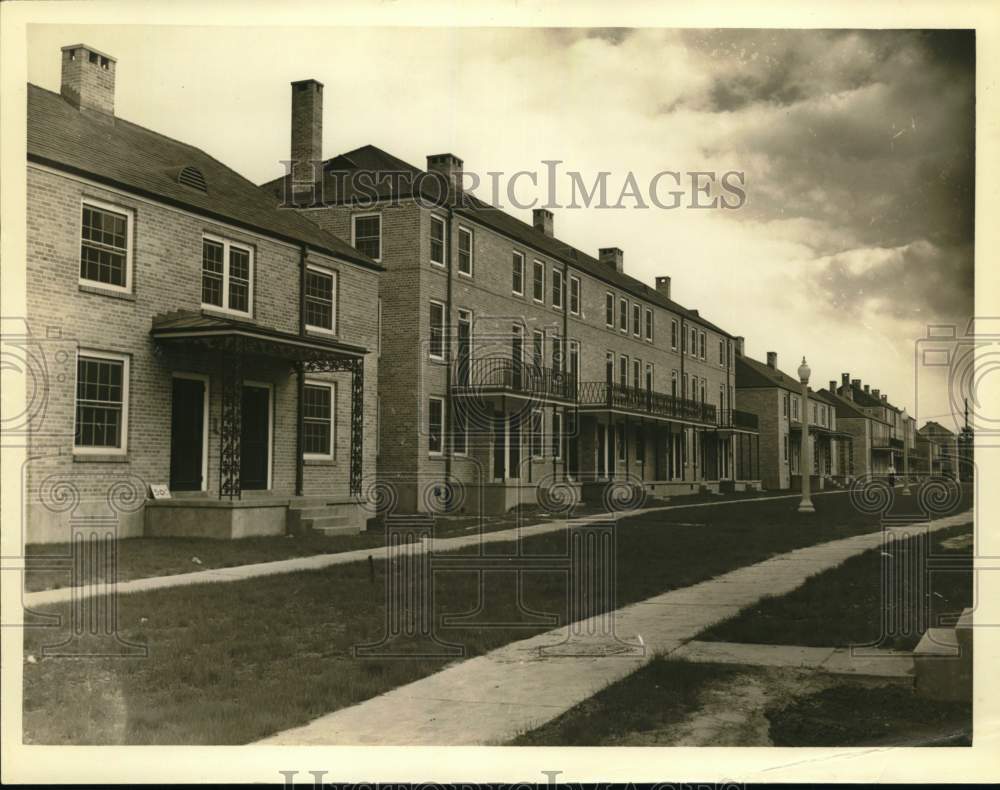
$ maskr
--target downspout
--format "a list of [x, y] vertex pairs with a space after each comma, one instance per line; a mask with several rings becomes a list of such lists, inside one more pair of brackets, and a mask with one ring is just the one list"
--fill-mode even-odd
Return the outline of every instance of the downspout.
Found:
[[[571, 285], [569, 279], [569, 264], [564, 262], [563, 275], [564, 284], [563, 313], [563, 328], [562, 347], [560, 356], [562, 370], [566, 371], [569, 354], [570, 342], [568, 335], [568, 327], [571, 298]], [[567, 413], [564, 406], [562, 410], [560, 439], [562, 460], [562, 478], [565, 483], [568, 479], [568, 466], [569, 460], [567, 430]], [[570, 385], [575, 403], [576, 397], [576, 383], [575, 378]], [[552, 473], [555, 477], [555, 468]]]
[[445, 428], [443, 440], [446, 444], [444, 455], [445, 461], [445, 483], [450, 486], [452, 473], [452, 456], [454, 448], [453, 423], [452, 381], [454, 369], [454, 361], [452, 353], [452, 336], [451, 332], [453, 301], [453, 247], [452, 238], [453, 216], [453, 207], [449, 204], [447, 212], [445, 240], [445, 258], [447, 262], [447, 281], [445, 321], [445, 347], [446, 371], [445, 394]]
[[[682, 400], [687, 401], [689, 393], [685, 383], [684, 363], [686, 354], [686, 349], [688, 340], [683, 312], [680, 319], [681, 340], [679, 349], [681, 358], [680, 369], [680, 383], [682, 390]], [[682, 449], [681, 456], [681, 462], [682, 482], [686, 482], [686, 474], [689, 461], [688, 456], [688, 444], [687, 440], [688, 430], [687, 426], [684, 426], [681, 445]]]
[[[296, 362], [297, 392], [296, 433], [296, 469], [295, 486], [296, 496], [302, 496], [304, 489], [303, 445], [304, 377], [304, 366], [303, 362]], [[299, 295], [299, 335], [304, 337], [306, 333], [305, 328], [305, 287], [308, 251], [306, 245], [302, 244], [300, 250]]]

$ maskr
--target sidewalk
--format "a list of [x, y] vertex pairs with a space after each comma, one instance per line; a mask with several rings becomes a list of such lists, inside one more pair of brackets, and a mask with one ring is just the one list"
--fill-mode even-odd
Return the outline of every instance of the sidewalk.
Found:
[[[335, 553], [317, 555], [186, 573], [137, 579], [116, 584], [109, 590], [100, 582], [82, 587], [67, 587], [22, 594], [23, 606], [27, 609], [67, 602], [90, 595], [112, 593], [120, 595], [187, 585], [239, 581], [262, 576], [321, 569], [334, 565], [365, 561], [370, 556], [378, 558], [384, 551], [384, 547], [374, 547]], [[607, 514], [600, 514], [569, 520], [555, 520], [533, 525], [484, 533], [474, 532], [468, 535], [425, 541], [416, 552], [421, 553], [429, 550], [444, 552], [479, 544], [509, 541], [566, 529], [569, 524], [580, 524], [607, 520]], [[739, 500], [730, 500], [661, 506], [620, 512], [616, 518], [624, 519], [662, 511], [686, 508], [707, 507], [744, 502], [748, 503], [797, 498], [797, 494]], [[828, 491], [819, 494], [845, 493], [842, 491]]]
[[[512, 643], [490, 653], [458, 663], [439, 673], [259, 741], [271, 745], [499, 745], [556, 717], [609, 684], [631, 674], [658, 654], [670, 654], [714, 623], [730, 617], [765, 596], [786, 594], [802, 584], [808, 577], [841, 564], [850, 557], [881, 545], [882, 530], [789, 552], [695, 585], [656, 596], [613, 612], [614, 636], [601, 635], [603, 616]], [[971, 522], [972, 510], [927, 524], [932, 531]]]

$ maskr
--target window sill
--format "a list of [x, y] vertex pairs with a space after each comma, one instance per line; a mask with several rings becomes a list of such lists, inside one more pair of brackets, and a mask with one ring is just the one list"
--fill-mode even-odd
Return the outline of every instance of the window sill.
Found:
[[305, 325], [305, 331], [307, 335], [315, 335], [332, 339], [339, 339], [339, 333], [335, 330], [309, 325]]
[[255, 319], [252, 314], [227, 309], [209, 305], [201, 305], [201, 314], [207, 316], [221, 318], [242, 320], [251, 322]]
[[104, 288], [97, 284], [91, 285], [80, 282], [78, 286], [80, 292], [85, 293], [113, 298], [121, 300], [134, 302], [136, 298], [133, 292], [117, 290], [112, 288]]
[[78, 453], [73, 453], [73, 463], [128, 463], [129, 461], [127, 454]]

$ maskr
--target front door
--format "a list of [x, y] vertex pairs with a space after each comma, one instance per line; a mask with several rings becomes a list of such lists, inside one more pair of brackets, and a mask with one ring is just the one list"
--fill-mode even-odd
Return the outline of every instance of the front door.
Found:
[[245, 490], [268, 489], [268, 480], [270, 447], [270, 391], [267, 387], [252, 385], [244, 385], [242, 399], [241, 462], [240, 468], [241, 488]]
[[173, 378], [172, 401], [170, 475], [170, 489], [174, 491], [197, 491], [203, 489], [204, 419], [205, 383], [202, 379]]

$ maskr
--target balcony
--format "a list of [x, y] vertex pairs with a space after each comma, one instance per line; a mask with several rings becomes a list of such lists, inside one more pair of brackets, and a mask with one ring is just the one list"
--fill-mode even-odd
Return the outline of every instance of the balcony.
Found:
[[487, 357], [469, 362], [461, 360], [455, 365], [452, 391], [459, 395], [479, 395], [504, 394], [545, 401], [576, 401], [576, 383], [571, 373], [517, 361], [511, 358]]
[[738, 410], [727, 410], [718, 410], [717, 426], [722, 427], [755, 432], [759, 432], [759, 420], [756, 414]]
[[590, 381], [579, 384], [579, 407], [600, 407], [613, 410], [638, 414], [696, 422], [715, 425], [717, 420], [715, 406], [654, 391], [635, 388], [613, 383]]
[[889, 439], [889, 446], [893, 451], [902, 452], [904, 448], [904, 443], [902, 439], [894, 438]]

